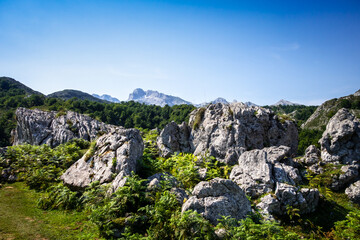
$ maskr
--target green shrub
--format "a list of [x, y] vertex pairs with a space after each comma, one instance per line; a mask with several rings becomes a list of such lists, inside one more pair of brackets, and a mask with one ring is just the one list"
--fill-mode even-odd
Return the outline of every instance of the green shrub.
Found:
[[86, 143], [82, 141], [77, 141], [75, 140], [58, 146], [58, 147], [52, 149], [47, 145], [36, 146], [26, 145], [15, 146], [9, 147], [6, 154], [6, 158], [10, 160], [13, 173], [17, 175], [19, 180], [24, 182], [31, 188], [37, 190], [45, 190], [54, 183], [59, 182], [60, 175], [82, 156], [82, 151], [78, 144], [79, 143], [84, 146]]
[[199, 108], [197, 112], [196, 113], [193, 125], [193, 129], [197, 129], [202, 121], [206, 110], [205, 108]]
[[38, 207], [45, 210], [55, 209], [66, 210], [77, 209], [81, 209], [82, 205], [80, 195], [78, 192], [74, 192], [72, 191], [67, 187], [60, 183], [60, 184], [51, 187], [39, 198], [38, 203]]
[[93, 143], [92, 141], [88, 150], [85, 155], [84, 160], [84, 161], [88, 161], [90, 158], [94, 156], [96, 149], [96, 141], [93, 141]]
[[224, 217], [224, 218], [219, 220], [220, 222], [216, 227], [216, 229], [225, 229], [226, 233], [225, 239], [231, 240], [244, 239], [302, 239], [295, 232], [289, 231], [284, 228], [278, 223], [275, 221], [263, 221], [259, 223], [255, 223], [250, 217], [239, 221], [238, 222], [233, 219]]
[[209, 221], [205, 219], [198, 213], [195, 211], [189, 210], [181, 214], [175, 215], [171, 218], [172, 227], [175, 231], [174, 232], [174, 239], [178, 239], [182, 240], [189, 239], [204, 239], [206, 240], [215, 239], [215, 235], [214, 228]]
[[125, 186], [118, 189], [112, 196], [108, 196], [99, 200], [101, 201], [99, 205], [92, 205], [93, 207], [90, 216], [90, 220], [97, 225], [101, 235], [105, 237], [111, 237], [119, 228], [124, 227], [124, 221], [119, 221], [125, 218], [125, 214], [136, 213], [138, 209], [144, 206], [148, 203], [148, 199], [146, 197], [146, 187], [144, 184], [144, 180], [139, 179], [136, 175], [128, 177]]
[[349, 212], [347, 216], [346, 215], [346, 220], [340, 221], [335, 223], [335, 228], [332, 232], [334, 239], [338, 240], [345, 239], [360, 239], [360, 212], [358, 209], [357, 211]]

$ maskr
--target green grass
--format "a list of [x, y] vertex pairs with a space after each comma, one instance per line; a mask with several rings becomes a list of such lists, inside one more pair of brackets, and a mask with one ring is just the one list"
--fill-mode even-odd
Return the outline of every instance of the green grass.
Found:
[[40, 193], [30, 190], [21, 182], [19, 182], [12, 184], [5, 184], [0, 189], [0, 239], [12, 240], [15, 239], [99, 239], [96, 226], [87, 220], [87, 216], [84, 212], [64, 211], [56, 211], [58, 210], [46, 211], [42, 210], [36, 207], [38, 196], [39, 198]]

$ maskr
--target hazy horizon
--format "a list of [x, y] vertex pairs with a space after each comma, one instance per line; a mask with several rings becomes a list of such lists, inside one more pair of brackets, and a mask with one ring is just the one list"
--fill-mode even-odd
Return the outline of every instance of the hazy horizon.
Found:
[[167, 0], [100, 1], [92, 0], [86, 1], [0, 0], [0, 75], [11, 77], [40, 92], [48, 94], [65, 89], [73, 89], [93, 94], [107, 94], [124, 101], [135, 88], [154, 90], [195, 103], [209, 102], [221, 96], [230, 102], [234, 100], [245, 102], [250, 101], [260, 105], [272, 104], [282, 99], [308, 105], [318, 105], [327, 100], [352, 94], [360, 88], [360, 1], [250, 1], [171, 1]]

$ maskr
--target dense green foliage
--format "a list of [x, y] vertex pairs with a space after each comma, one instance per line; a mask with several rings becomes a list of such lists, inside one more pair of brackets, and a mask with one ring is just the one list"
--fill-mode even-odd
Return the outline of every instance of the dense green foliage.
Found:
[[320, 147], [319, 141], [322, 136], [323, 131], [314, 129], [301, 129], [300, 127], [299, 132], [299, 139], [297, 155], [302, 156], [300, 155], [304, 155], [306, 148], [311, 145], [315, 145], [317, 148], [321, 148]]

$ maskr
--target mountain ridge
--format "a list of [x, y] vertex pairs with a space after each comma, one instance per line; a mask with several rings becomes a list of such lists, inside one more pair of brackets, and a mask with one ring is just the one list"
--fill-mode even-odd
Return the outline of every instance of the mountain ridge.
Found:
[[93, 97], [103, 100], [110, 102], [116, 103], [120, 103], [121, 101], [118, 99], [107, 94], [104, 94], [100, 96], [101, 95], [96, 94], [92, 94]]
[[65, 89], [60, 91], [58, 91], [50, 94], [46, 96], [48, 97], [55, 98], [59, 98], [64, 100], [68, 100], [75, 97], [82, 100], [86, 100], [104, 103], [109, 102], [101, 99], [99, 99], [87, 93], [83, 92], [79, 90], [69, 89]]
[[192, 103], [184, 100], [182, 98], [173, 96], [158, 92], [159, 91], [150, 90], [144, 91], [144, 90], [140, 88], [136, 88], [133, 92], [129, 94], [129, 97], [127, 101], [133, 101], [142, 103], [150, 105], [158, 105], [163, 107], [163, 106], [167, 105], [171, 106], [184, 104], [189, 105], [193, 105]]

